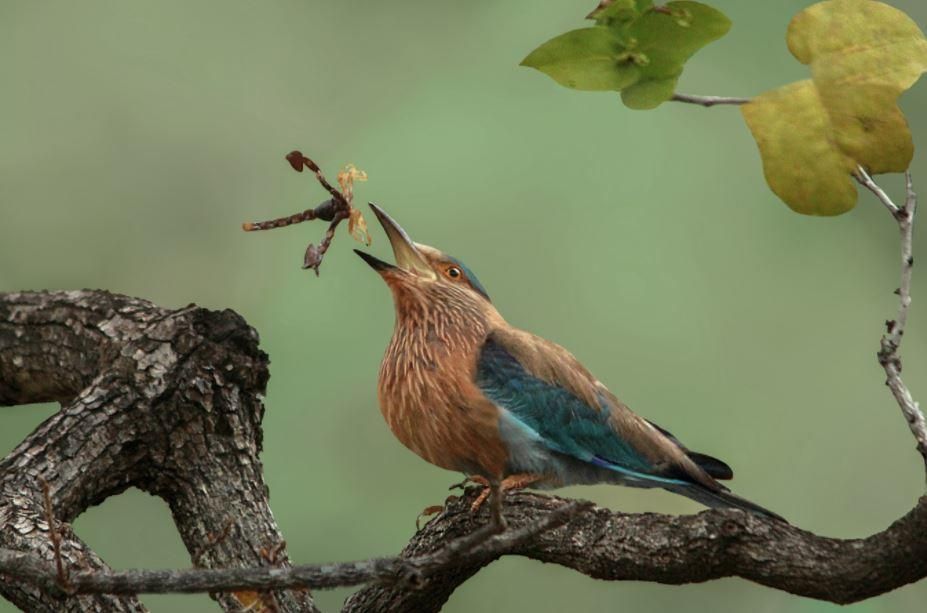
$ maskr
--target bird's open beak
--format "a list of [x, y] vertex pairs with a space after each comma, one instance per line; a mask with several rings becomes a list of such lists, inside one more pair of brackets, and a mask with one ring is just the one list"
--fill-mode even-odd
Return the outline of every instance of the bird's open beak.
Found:
[[365, 252], [355, 249], [356, 253], [370, 265], [376, 271], [382, 273], [389, 270], [401, 269], [409, 273], [419, 276], [432, 278], [436, 276], [433, 270], [428, 264], [406, 232], [388, 214], [375, 204], [369, 202], [369, 205], [382, 225], [392, 248], [396, 262], [395, 266], [379, 259]]

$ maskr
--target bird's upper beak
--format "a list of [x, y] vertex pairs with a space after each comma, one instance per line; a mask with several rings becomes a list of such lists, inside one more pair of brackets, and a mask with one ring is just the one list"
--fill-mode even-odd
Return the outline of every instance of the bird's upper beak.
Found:
[[389, 264], [365, 252], [355, 249], [355, 252], [375, 270], [381, 274], [399, 269], [417, 276], [431, 278], [436, 277], [435, 273], [409, 236], [398, 223], [391, 218], [388, 214], [375, 204], [369, 202], [370, 206], [386, 233], [394, 254], [396, 265]]

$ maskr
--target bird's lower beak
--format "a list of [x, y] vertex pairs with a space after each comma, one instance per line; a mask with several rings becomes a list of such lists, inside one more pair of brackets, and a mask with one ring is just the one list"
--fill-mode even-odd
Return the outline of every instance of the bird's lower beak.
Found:
[[406, 232], [388, 214], [375, 204], [371, 203], [369, 205], [384, 229], [393, 251], [396, 262], [395, 266], [381, 260], [367, 253], [358, 250], [354, 251], [375, 270], [381, 273], [393, 269], [401, 269], [414, 275], [432, 278], [436, 275]]

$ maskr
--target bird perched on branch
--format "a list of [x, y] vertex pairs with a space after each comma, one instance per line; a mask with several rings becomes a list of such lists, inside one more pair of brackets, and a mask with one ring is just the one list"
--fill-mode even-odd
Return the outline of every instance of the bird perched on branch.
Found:
[[504, 524], [501, 508], [503, 491], [528, 486], [543, 488], [606, 482], [636, 487], [659, 487], [688, 497], [711, 507], [733, 507], [779, 519], [778, 515], [734, 494], [718, 481], [733, 478], [731, 467], [716, 458], [689, 450], [668, 431], [635, 414], [561, 346], [508, 324], [493, 305], [485, 288], [462, 262], [434, 248], [413, 242], [405, 231], [378, 206], [370, 204], [389, 239], [396, 262], [395, 266], [361, 251], [356, 251], [383, 279], [392, 291], [396, 313], [395, 329], [379, 370], [378, 395], [381, 410], [394, 435], [407, 447], [432, 464], [466, 474], [485, 487], [473, 506], [476, 510], [491, 492], [492, 519], [501, 528]]

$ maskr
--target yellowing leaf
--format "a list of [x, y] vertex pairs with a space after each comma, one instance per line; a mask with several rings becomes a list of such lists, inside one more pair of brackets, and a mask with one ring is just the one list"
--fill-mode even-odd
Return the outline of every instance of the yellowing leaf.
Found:
[[772, 190], [794, 210], [803, 214], [837, 215], [853, 207], [856, 200], [856, 189], [849, 174], [855, 167], [853, 161], [833, 146], [828, 137], [831, 130], [830, 120], [818, 97], [815, 85], [809, 80], [805, 80], [765, 93], [743, 108], [743, 114], [754, 135], [762, 155], [766, 180]]
[[789, 85], [762, 95], [742, 107], [742, 112], [760, 148], [766, 179], [773, 191], [793, 209], [805, 214], [836, 215], [850, 210], [857, 200], [851, 174], [858, 164], [872, 173], [902, 172], [909, 166], [914, 150], [906, 120], [897, 105], [897, 98], [927, 70], [927, 40], [914, 22], [902, 12], [875, 0], [829, 0], [813, 5], [796, 15], [790, 24], [787, 37], [789, 48], [795, 57], [810, 68], [813, 80]]

